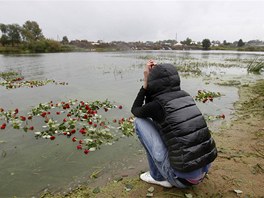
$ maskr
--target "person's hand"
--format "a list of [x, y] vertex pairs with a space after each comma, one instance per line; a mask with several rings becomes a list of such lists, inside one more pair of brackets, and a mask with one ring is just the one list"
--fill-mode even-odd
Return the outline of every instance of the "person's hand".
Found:
[[143, 88], [146, 89], [147, 87], [147, 81], [150, 70], [157, 64], [152, 60], [149, 60], [146, 65], [144, 71], [144, 81]]

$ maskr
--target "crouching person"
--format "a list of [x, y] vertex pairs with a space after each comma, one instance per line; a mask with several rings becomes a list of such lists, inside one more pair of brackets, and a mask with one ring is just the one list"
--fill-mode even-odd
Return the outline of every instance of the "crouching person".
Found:
[[217, 150], [214, 141], [211, 136], [204, 118], [191, 96], [180, 88], [180, 77], [175, 67], [170, 64], [156, 64], [152, 61], [148, 61], [144, 71], [144, 84], [141, 88], [134, 102], [131, 110], [135, 117], [135, 126], [136, 132], [140, 140], [146, 151], [150, 170], [140, 175], [141, 179], [146, 182], [159, 185], [170, 188], [174, 186], [180, 188], [186, 188], [190, 186], [198, 184], [203, 180], [211, 165], [217, 156]]

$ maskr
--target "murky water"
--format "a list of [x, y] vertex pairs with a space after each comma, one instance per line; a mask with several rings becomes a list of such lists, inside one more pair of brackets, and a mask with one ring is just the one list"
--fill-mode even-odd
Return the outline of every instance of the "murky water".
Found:
[[[186, 61], [199, 61], [203, 75], [182, 77], [182, 88], [194, 97], [199, 89], [221, 92], [224, 96], [209, 104], [197, 103], [203, 114], [216, 115], [224, 113], [228, 121], [232, 116], [233, 104], [238, 98], [237, 87], [219, 86], [213, 83], [218, 79], [239, 79], [243, 84], [264, 76], [248, 75], [244, 64], [238, 61], [253, 58], [257, 56], [264, 56], [263, 53], [216, 52], [188, 51], [147, 51], [142, 52], [93, 53], [70, 53], [23, 55], [0, 55], [0, 72], [9, 71], [20, 71], [26, 79], [35, 79], [39, 80], [52, 79], [62, 82], [69, 82], [67, 86], [50, 85], [34, 88], [23, 88], [10, 90], [0, 87], [0, 107], [7, 109], [19, 108], [25, 113], [32, 107], [42, 102], [66, 100], [70, 99], [89, 100], [103, 100], [108, 99], [124, 106], [127, 115], [130, 115], [130, 108], [137, 93], [142, 84], [143, 67], [149, 57], [161, 62], [177, 63], [180, 58]], [[135, 137], [125, 138], [111, 146], [106, 146], [101, 149], [86, 156], [77, 151], [73, 143], [64, 137], [55, 139], [57, 141], [36, 140], [33, 134], [27, 133], [9, 128], [0, 132], [0, 197], [28, 197], [35, 196], [44, 189], [48, 189], [52, 191], [66, 191], [69, 187], [79, 183], [90, 181], [89, 175], [96, 170], [103, 170], [102, 174], [112, 173], [113, 169], [127, 171], [132, 164], [139, 163], [139, 157], [142, 153], [140, 144]], [[221, 67], [215, 63], [227, 63], [229, 59], [238, 59], [232, 67]], [[209, 123], [211, 129], [217, 127], [217, 123]], [[205, 80], [208, 76], [210, 80]]]

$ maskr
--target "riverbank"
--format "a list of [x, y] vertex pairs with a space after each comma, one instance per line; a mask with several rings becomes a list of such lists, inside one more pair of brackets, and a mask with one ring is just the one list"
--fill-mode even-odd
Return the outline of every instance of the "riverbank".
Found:
[[219, 154], [204, 182], [190, 189], [186, 189], [182, 190], [177, 188], [167, 189], [158, 186], [145, 183], [140, 181], [137, 174], [141, 171], [145, 171], [145, 167], [137, 167], [138, 172], [134, 171], [134, 176], [127, 177], [120, 175], [120, 178], [110, 181], [106, 185], [95, 187], [91, 187], [83, 186], [65, 195], [56, 194], [54, 195], [47, 193], [41, 196], [44, 198], [75, 197], [144, 197], [153, 195], [153, 197], [251, 197], [264, 197], [264, 190], [263, 186], [264, 180], [263, 173], [264, 175], [264, 125], [263, 121], [264, 115], [264, 79], [255, 84], [248, 86], [242, 86], [239, 90], [240, 99], [235, 105], [236, 113], [235, 118], [228, 124], [223, 125], [220, 129], [212, 134], [217, 144]]

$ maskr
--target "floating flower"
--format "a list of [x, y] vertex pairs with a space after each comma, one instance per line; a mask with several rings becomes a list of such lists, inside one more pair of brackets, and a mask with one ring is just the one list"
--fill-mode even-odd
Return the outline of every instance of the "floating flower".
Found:
[[82, 145], [77, 145], [77, 149], [80, 150], [82, 150]]
[[6, 127], [6, 123], [4, 123], [1, 125], [1, 129], [5, 129]]
[[81, 128], [79, 132], [82, 134], [85, 134], [87, 132], [85, 128]]
[[84, 152], [86, 155], [90, 152], [88, 149], [85, 149]]
[[25, 121], [26, 119], [26, 117], [22, 116], [20, 116], [21, 121]]
[[123, 108], [122, 105], [119, 105], [118, 108], [121, 109]]
[[76, 142], [76, 137], [73, 137], [72, 140], [74, 142]]
[[54, 136], [50, 136], [50, 140], [53, 140], [57, 137]]

